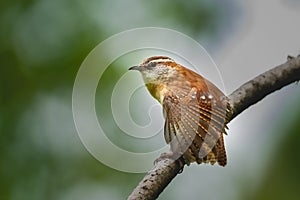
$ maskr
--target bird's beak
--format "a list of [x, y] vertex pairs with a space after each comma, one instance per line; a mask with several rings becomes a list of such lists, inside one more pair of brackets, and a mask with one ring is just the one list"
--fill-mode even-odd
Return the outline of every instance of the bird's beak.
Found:
[[128, 69], [130, 70], [139, 70], [139, 66], [133, 66]]

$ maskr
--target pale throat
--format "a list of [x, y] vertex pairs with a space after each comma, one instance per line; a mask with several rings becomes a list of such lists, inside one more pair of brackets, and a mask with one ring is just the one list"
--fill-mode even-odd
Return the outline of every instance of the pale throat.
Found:
[[170, 91], [169, 87], [167, 86], [168, 80], [169, 82], [170, 77], [174, 76], [174, 73], [176, 73], [176, 70], [162, 65], [160, 66], [158, 66], [152, 71], [144, 73], [143, 74], [144, 81], [147, 88], [151, 95], [156, 99], [162, 104], [163, 102], [164, 96], [165, 98], [166, 93]]
[[169, 88], [164, 84], [157, 84], [151, 83], [147, 83], [145, 84], [148, 90], [152, 96], [156, 99], [162, 104], [165, 96], [168, 91], [169, 93]]

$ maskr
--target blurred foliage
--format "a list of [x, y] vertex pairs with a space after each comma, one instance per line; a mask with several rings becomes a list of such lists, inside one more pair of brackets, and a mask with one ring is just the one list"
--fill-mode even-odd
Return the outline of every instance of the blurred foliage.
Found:
[[298, 151], [300, 140], [300, 126], [299, 122], [300, 116], [300, 109], [299, 107], [295, 110], [297, 114], [294, 119], [289, 119], [293, 122], [290, 127], [286, 128], [284, 136], [278, 145], [278, 147], [273, 154], [273, 157], [270, 161], [266, 171], [259, 189], [256, 194], [252, 195], [250, 199], [262, 200], [271, 199], [284, 199], [295, 200], [299, 199], [300, 174], [299, 171], [300, 167], [300, 163]]
[[[10, 1], [1, 1], [0, 6], [0, 142], [0, 200], [13, 199], [122, 199], [128, 195], [143, 175], [122, 173], [105, 166], [91, 156], [84, 148], [79, 139], [73, 123], [71, 105], [71, 96], [74, 79], [81, 63], [89, 52], [101, 41], [113, 34], [129, 28], [145, 26], [159, 26], [171, 28], [188, 33], [196, 38], [203, 37], [212, 41], [217, 35], [217, 31], [221, 24], [226, 24], [223, 4], [216, 1], [183, 1], [179, 0], [169, 1], [124, 1], [94, 0], [86, 2], [77, 0], [51, 0], [31, 1], [14, 0]], [[291, 189], [296, 189], [298, 177], [292, 178], [293, 182], [286, 181], [285, 176], [292, 176], [292, 172], [296, 171], [300, 161], [291, 160], [296, 157], [299, 125], [296, 125], [283, 146], [284, 150], [278, 153], [291, 156], [286, 158], [286, 162], [294, 163], [286, 167], [283, 162], [277, 163], [272, 168], [267, 176], [267, 182], [272, 182], [256, 199], [278, 198], [283, 180]], [[102, 81], [110, 87], [123, 71], [118, 71], [118, 66], [106, 72], [107, 76]], [[289, 174], [273, 176], [284, 169]], [[293, 143], [294, 152], [286, 147]], [[277, 192], [272, 193], [274, 187]]]

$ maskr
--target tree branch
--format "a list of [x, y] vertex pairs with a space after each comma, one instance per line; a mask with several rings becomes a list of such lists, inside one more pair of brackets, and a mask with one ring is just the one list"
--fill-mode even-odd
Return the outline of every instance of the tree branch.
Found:
[[[263, 99], [266, 96], [276, 91], [289, 84], [300, 80], [300, 55], [297, 57], [293, 57], [289, 56], [287, 62], [276, 67], [268, 71], [245, 83], [232, 93], [229, 96], [232, 112], [228, 116], [228, 122], [252, 105]], [[143, 179], [134, 190], [128, 198], [128, 200], [149, 200], [156, 199], [159, 195], [166, 187], [172, 180], [173, 178], [183, 170], [183, 166], [181, 165], [179, 161], [175, 161], [169, 158], [161, 157], [156, 162], [153, 168], [147, 173]]]
[[297, 58], [289, 56], [287, 62], [276, 67], [266, 72], [247, 82], [241, 86], [231, 94], [228, 96], [231, 102], [232, 112], [229, 117], [228, 121], [230, 121], [239, 114], [252, 105], [253, 105], [268, 95], [280, 89], [285, 86], [289, 85], [289, 84], [300, 80], [300, 54]]

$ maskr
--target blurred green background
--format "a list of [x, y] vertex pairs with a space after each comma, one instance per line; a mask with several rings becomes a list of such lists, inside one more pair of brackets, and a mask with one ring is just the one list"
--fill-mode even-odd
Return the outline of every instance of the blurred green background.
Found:
[[[76, 73], [85, 57], [100, 42], [112, 35], [130, 28], [149, 26], [157, 26], [175, 29], [192, 37], [205, 46], [213, 56], [219, 57], [219, 65], [225, 77], [225, 85], [230, 92], [238, 86], [234, 77], [228, 78], [225, 71], [235, 75], [250, 71], [250, 76], [264, 72], [258, 67], [236, 66], [235, 71], [226, 68], [226, 64], [222, 65], [231, 56], [224, 56], [230, 41], [239, 40], [244, 37], [232, 37], [237, 32], [248, 33], [251, 24], [252, 28], [269, 29], [270, 23], [263, 27], [255, 27], [254, 19], [248, 18], [258, 5], [254, 3], [252, 8], [233, 0], [219, 1], [176, 0], [170, 1], [124, 1], [94, 0], [90, 1], [68, 0], [54, 0], [28, 1], [15, 0], [0, 2], [0, 154], [0, 200], [47, 199], [125, 199], [145, 174], [133, 174], [116, 171], [102, 164], [91, 156], [81, 143], [76, 131], [72, 116], [72, 89]], [[247, 140], [251, 127], [243, 124], [252, 123], [245, 117], [237, 118], [230, 126], [227, 149], [230, 164], [223, 169], [206, 165], [187, 167], [181, 175], [173, 181], [159, 199], [181, 199], [186, 197], [190, 199], [255, 199], [299, 199], [300, 179], [300, 161], [298, 151], [300, 140], [300, 100], [299, 85], [294, 84], [264, 100], [259, 106], [268, 108], [261, 119], [259, 111], [250, 116], [257, 119], [264, 125], [255, 128], [260, 130], [259, 135], [266, 135], [264, 143], [251, 139]], [[294, 18], [299, 17], [300, 5], [295, 1], [274, 1], [276, 5], [268, 7], [271, 12], [281, 8], [285, 11], [290, 8]], [[107, 71], [103, 81], [110, 89], [118, 77], [125, 73], [124, 66], [115, 66]], [[288, 46], [278, 46], [281, 61], [270, 59], [268, 65], [284, 63], [285, 57], [299, 45], [299, 37], [290, 51]], [[252, 55], [247, 54], [251, 61], [251, 56], [261, 58], [255, 52], [260, 42], [252, 50]], [[240, 144], [247, 144], [243, 151], [233, 147]], [[246, 139], [239, 141], [231, 139], [240, 134]], [[276, 43], [275, 39], [267, 35], [264, 40]], [[108, 96], [112, 91], [106, 90]], [[284, 36], [286, 30], [281, 30]], [[238, 47], [239, 42], [233, 42]], [[278, 12], [279, 16], [285, 14]], [[241, 162], [235, 162], [240, 158]]]

